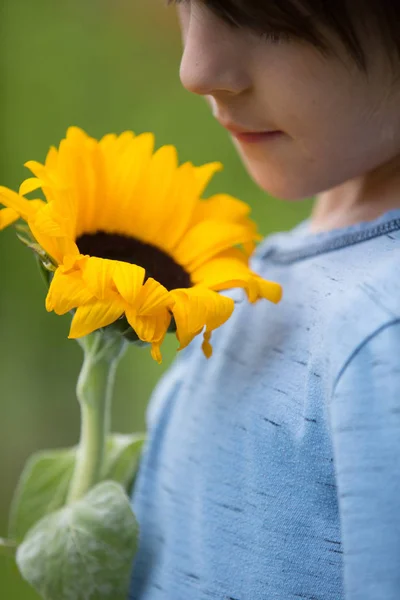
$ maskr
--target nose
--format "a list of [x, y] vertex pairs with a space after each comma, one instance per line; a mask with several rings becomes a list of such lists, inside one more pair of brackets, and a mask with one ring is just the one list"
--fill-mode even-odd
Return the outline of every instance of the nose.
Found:
[[237, 95], [249, 88], [251, 83], [239, 31], [225, 23], [208, 9], [203, 6], [201, 11], [192, 10], [184, 25], [183, 38], [184, 48], [180, 66], [180, 79], [183, 86], [189, 91], [196, 94], [216, 96], [221, 92]]

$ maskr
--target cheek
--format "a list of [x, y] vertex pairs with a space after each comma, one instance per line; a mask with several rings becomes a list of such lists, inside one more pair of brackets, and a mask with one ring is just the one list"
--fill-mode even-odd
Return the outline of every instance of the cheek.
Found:
[[267, 147], [245, 147], [235, 140], [234, 143], [245, 167], [251, 177], [260, 188], [274, 197], [286, 200], [298, 200], [310, 197], [316, 193], [318, 187], [322, 184], [323, 180], [321, 173], [324, 166], [311, 156], [306, 156], [295, 140], [288, 137], [273, 142]]
[[[296, 76], [293, 70], [268, 77], [268, 89], [259, 90], [259, 99], [264, 98], [266, 120], [286, 133], [285, 137], [255, 145], [244, 145], [234, 139], [235, 145], [249, 174], [260, 187], [270, 194], [281, 199], [294, 200], [312, 197], [321, 192], [337, 186], [348, 180], [361, 175], [385, 162], [395, 149], [395, 145], [385, 147], [379, 140], [382, 135], [384, 110], [376, 110], [379, 103], [373, 98], [366, 98], [366, 91], [357, 80], [332, 73], [321, 72], [316, 85], [315, 80], [317, 73], [307, 73], [299, 70]], [[386, 115], [388, 125], [391, 119]]]
[[295, 139], [306, 140], [325, 136], [330, 133], [332, 119], [342, 118], [346, 115], [348, 102], [354, 101], [361, 94], [358, 81], [355, 82], [352, 72], [348, 72], [341, 64], [323, 57], [314, 49], [306, 45], [293, 43], [273, 51], [263, 61], [261, 54], [258, 58], [259, 68], [256, 73], [255, 88], [258, 101], [265, 106], [266, 122], [272, 122]]
[[259, 187], [275, 197], [287, 200], [298, 200], [311, 197], [326, 190], [331, 189], [378, 166], [390, 158], [393, 148], [384, 149], [373, 143], [373, 130], [362, 128], [349, 129], [336, 122], [328, 126], [317, 128], [313, 131], [306, 131], [301, 138], [287, 136], [255, 145], [244, 145], [234, 139], [234, 144], [249, 174]]

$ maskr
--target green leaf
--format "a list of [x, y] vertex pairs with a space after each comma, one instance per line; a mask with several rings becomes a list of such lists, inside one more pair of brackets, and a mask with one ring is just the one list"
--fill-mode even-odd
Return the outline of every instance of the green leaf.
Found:
[[40, 519], [46, 515], [60, 508], [65, 505], [69, 484], [71, 479], [75, 461], [75, 448], [42, 451], [34, 454], [28, 459], [16, 489], [11, 507], [9, 526], [9, 536], [18, 541], [22, 540], [29, 529]]
[[37, 256], [37, 262], [36, 260], [39, 270], [39, 272], [44, 282], [47, 289], [49, 288], [54, 272], [45, 265], [40, 257]]
[[104, 471], [102, 479], [114, 480], [119, 483], [128, 491], [132, 485], [138, 468], [143, 444], [145, 440], [145, 433], [135, 433], [133, 434], [115, 434], [108, 436], [107, 443], [106, 458]]
[[127, 496], [121, 486], [114, 482], [107, 481], [97, 485], [82, 499], [44, 518], [29, 532], [24, 541], [18, 548], [16, 560], [22, 575], [42, 596], [46, 600], [127, 600], [132, 562], [137, 549], [138, 527]]
[[[12, 502], [9, 523], [9, 536], [20, 543], [28, 531], [35, 523], [45, 516], [63, 507], [66, 503], [67, 495], [75, 464], [76, 447], [63, 449], [40, 451], [29, 458], [22, 473]], [[143, 444], [145, 440], [145, 433], [136, 433], [132, 434], [115, 434], [108, 436], [104, 469], [100, 480], [113, 480], [122, 485], [127, 491], [131, 488], [138, 468]]]

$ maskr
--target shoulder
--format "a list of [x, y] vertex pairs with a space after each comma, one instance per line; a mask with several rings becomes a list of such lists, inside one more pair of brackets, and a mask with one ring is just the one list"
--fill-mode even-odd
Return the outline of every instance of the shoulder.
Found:
[[339, 396], [347, 393], [351, 390], [357, 389], [361, 391], [361, 395], [364, 399], [374, 394], [378, 397], [390, 397], [396, 388], [396, 399], [400, 402], [400, 318], [395, 318], [384, 323], [358, 344], [347, 358], [337, 375], [334, 384], [334, 395]]
[[335, 350], [333, 353], [334, 377], [338, 378], [361, 348], [376, 348], [378, 339], [386, 339], [388, 334], [392, 331], [392, 342], [400, 352], [399, 322], [400, 318], [400, 232], [394, 232], [389, 239], [381, 239], [354, 247], [353, 252], [342, 257], [346, 263], [344, 270], [346, 274], [332, 299], [331, 316], [327, 321], [327, 339]]
[[360, 318], [364, 314], [360, 309], [365, 310], [370, 316], [375, 315], [378, 319], [389, 320], [400, 315], [400, 232], [395, 232], [390, 239], [371, 240], [367, 243], [355, 246], [353, 252], [343, 256], [346, 277], [343, 282], [347, 287], [347, 293], [343, 297], [345, 301], [345, 307], [351, 315], [356, 314]]

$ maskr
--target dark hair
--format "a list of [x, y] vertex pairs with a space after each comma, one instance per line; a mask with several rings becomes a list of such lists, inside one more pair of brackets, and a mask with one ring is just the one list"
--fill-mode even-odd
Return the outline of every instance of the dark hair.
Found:
[[[362, 71], [367, 72], [368, 68], [364, 49], [361, 44], [357, 30], [357, 25], [372, 24], [382, 40], [383, 47], [394, 67], [396, 57], [400, 61], [400, 3], [396, 0], [196, 0], [201, 2], [220, 18], [232, 26], [248, 28], [263, 35], [285, 34], [310, 43], [325, 55], [330, 55], [336, 53], [321, 30], [321, 24], [342, 41], [347, 51]], [[166, 0], [170, 4], [180, 0]]]

